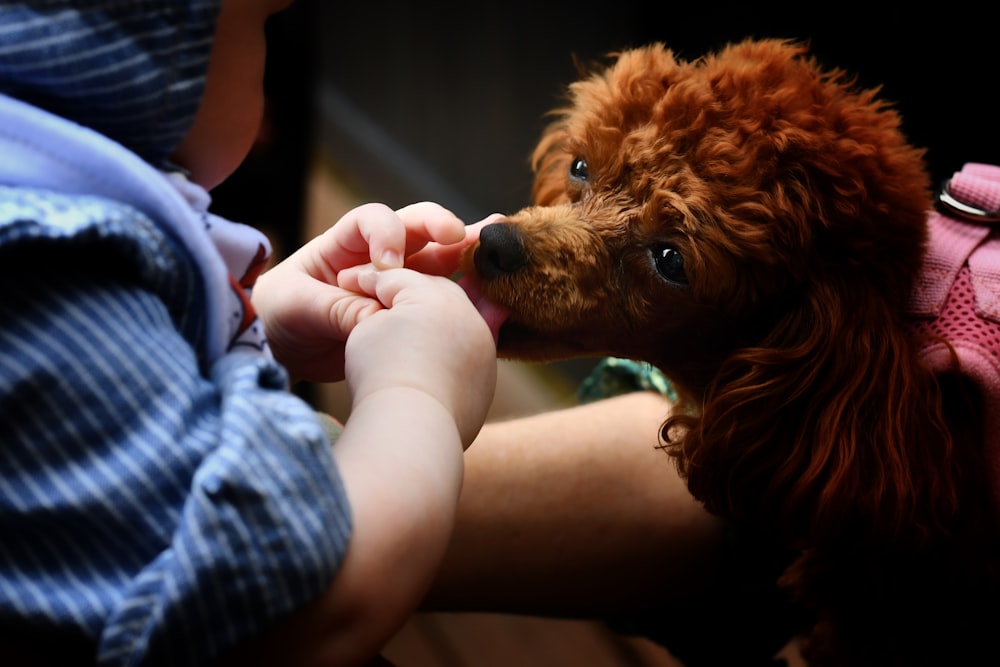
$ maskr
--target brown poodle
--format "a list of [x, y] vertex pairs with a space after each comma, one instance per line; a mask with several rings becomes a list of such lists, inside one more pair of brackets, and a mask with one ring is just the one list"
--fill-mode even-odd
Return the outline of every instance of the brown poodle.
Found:
[[897, 113], [872, 90], [858, 90], [842, 71], [821, 69], [801, 43], [749, 39], [692, 62], [683, 62], [661, 45], [625, 51], [607, 68], [570, 85], [568, 107], [558, 110], [533, 155], [535, 205], [483, 228], [479, 244], [466, 255], [464, 268], [477, 291], [506, 312], [498, 347], [504, 357], [538, 361], [610, 355], [650, 361], [672, 379], [682, 398], [662, 428], [661, 439], [700, 502], [735, 524], [780, 539], [792, 553], [780, 583], [809, 617], [803, 651], [811, 665], [918, 665], [999, 664], [998, 530], [984, 451], [983, 397], [960, 372], [935, 372], [920, 354], [935, 330], [915, 325], [906, 308], [922, 270], [932, 200], [922, 152], [906, 143]]

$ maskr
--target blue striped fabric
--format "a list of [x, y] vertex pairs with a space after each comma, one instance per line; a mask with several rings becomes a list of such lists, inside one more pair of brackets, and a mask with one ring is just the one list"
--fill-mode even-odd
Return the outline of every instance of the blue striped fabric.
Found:
[[[199, 664], [314, 597], [328, 585], [343, 556], [351, 529], [347, 501], [323, 431], [310, 407], [286, 391], [287, 378], [282, 368], [262, 355], [233, 352], [219, 359], [206, 378], [186, 332], [185, 312], [197, 312], [201, 293], [185, 254], [137, 210], [101, 199], [0, 188], [0, 413], [3, 417], [0, 465], [0, 631], [47, 628], [86, 638], [88, 655], [73, 663], [126, 664]], [[45, 212], [60, 218], [57, 226], [35, 219]]]
[[[215, 241], [227, 229], [253, 252], [263, 237], [257, 232], [240, 235], [237, 224], [206, 218], [192, 191], [185, 197], [175, 180], [149, 166], [161, 163], [187, 130], [202, 93], [217, 0], [0, 0], [0, 332], [0, 665], [11, 659], [3, 648], [60, 654], [57, 665], [198, 665], [319, 595], [334, 577], [346, 550], [351, 530], [349, 505], [322, 426], [309, 406], [287, 391], [287, 373], [264, 352], [229, 351], [225, 327], [242, 295], [232, 293], [226, 264]], [[107, 135], [132, 153], [80, 125]]]
[[0, 91], [93, 129], [117, 141], [158, 167], [162, 165], [186, 132], [201, 100], [219, 0], [3, 0], [0, 4]]

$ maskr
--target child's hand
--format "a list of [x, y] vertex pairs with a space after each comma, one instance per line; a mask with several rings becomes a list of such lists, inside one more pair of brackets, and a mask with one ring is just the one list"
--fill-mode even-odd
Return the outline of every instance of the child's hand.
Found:
[[[385, 305], [385, 309], [374, 313], [358, 324], [346, 343], [346, 378], [354, 406], [375, 395], [387, 396], [386, 391], [421, 391], [439, 402], [451, 415], [457, 425], [464, 447], [469, 446], [482, 425], [492, 398], [496, 377], [495, 345], [491, 331], [460, 286], [447, 278], [422, 274], [408, 269], [377, 270], [370, 268], [358, 273], [358, 286]], [[385, 414], [385, 419], [406, 420], [406, 402], [401, 395], [400, 408]]]
[[261, 276], [254, 290], [253, 303], [265, 326], [269, 343], [277, 359], [283, 363], [295, 379], [334, 381], [343, 379], [344, 341], [357, 323], [384, 307], [375, 297], [358, 293], [355, 276], [350, 276], [350, 286], [338, 282], [338, 273], [350, 267], [371, 264], [380, 269], [407, 266], [438, 275], [448, 275], [455, 271], [460, 253], [472, 240], [461, 220], [445, 209], [433, 203], [418, 203], [395, 212], [382, 204], [367, 204], [351, 210], [333, 226]]

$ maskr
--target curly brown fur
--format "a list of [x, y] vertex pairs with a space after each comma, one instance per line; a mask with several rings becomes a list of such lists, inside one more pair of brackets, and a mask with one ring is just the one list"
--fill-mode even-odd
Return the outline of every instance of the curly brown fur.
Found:
[[843, 71], [822, 69], [800, 43], [749, 39], [692, 62], [682, 62], [661, 44], [623, 52], [612, 65], [570, 85], [568, 106], [557, 111], [533, 155], [535, 204], [484, 230], [479, 246], [466, 257], [465, 268], [485, 296], [511, 312], [498, 337], [502, 356], [538, 361], [581, 356], [614, 355], [650, 361], [675, 381], [682, 401], [663, 426], [664, 447], [674, 456], [694, 495], [712, 511], [754, 529], [779, 535], [799, 554], [781, 579], [794, 598], [814, 611], [819, 622], [806, 645], [811, 665], [963, 664], [954, 658], [982, 649], [984, 629], [998, 619], [970, 606], [995, 605], [997, 541], [977, 434], [955, 424], [977, 424], [974, 395], [966, 401], [959, 382], [940, 381], [920, 362], [902, 310], [921, 265], [930, 197], [922, 152], [906, 143], [897, 113], [872, 90], [859, 90]]

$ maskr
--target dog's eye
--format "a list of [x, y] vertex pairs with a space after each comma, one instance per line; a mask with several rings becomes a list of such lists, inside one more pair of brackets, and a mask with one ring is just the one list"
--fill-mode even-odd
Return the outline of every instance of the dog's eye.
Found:
[[684, 267], [684, 261], [680, 252], [672, 246], [665, 245], [653, 248], [653, 258], [655, 266], [657, 270], [663, 278], [672, 283], [680, 285], [687, 285], [688, 281]]
[[569, 175], [572, 179], [580, 181], [586, 181], [588, 177], [588, 162], [582, 158], [575, 158], [571, 163], [569, 169]]

